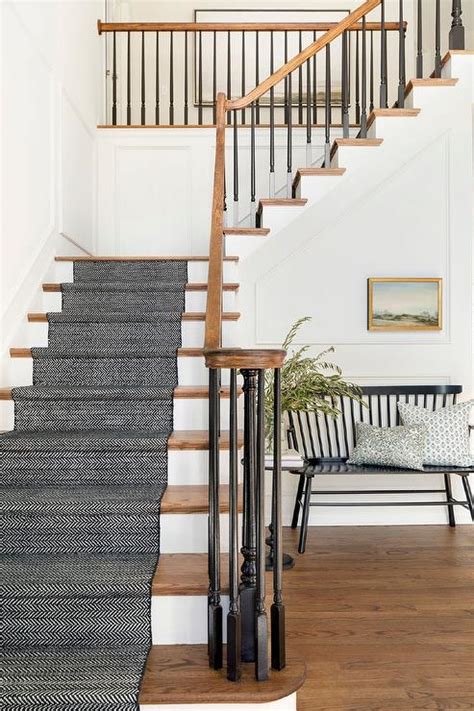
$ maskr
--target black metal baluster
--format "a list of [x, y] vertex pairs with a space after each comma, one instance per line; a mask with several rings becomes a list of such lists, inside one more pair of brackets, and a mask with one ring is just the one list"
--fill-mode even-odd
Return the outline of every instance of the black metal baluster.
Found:
[[256, 619], [256, 644], [255, 675], [258, 682], [268, 679], [268, 627], [265, 603], [265, 522], [264, 514], [265, 508], [265, 371], [261, 369], [258, 373], [257, 386], [258, 390], [257, 405], [256, 454], [256, 468], [255, 487], [256, 509], [256, 605], [255, 613]]
[[[241, 95], [245, 97], [245, 36], [245, 32], [242, 32], [241, 37]], [[242, 124], [245, 124], [245, 109], [242, 109]]]
[[324, 159], [324, 168], [330, 168], [330, 135], [331, 113], [331, 73], [330, 44], [327, 44], [325, 50], [326, 63], [325, 72], [325, 136]]
[[287, 197], [291, 197], [292, 193], [292, 75], [291, 73], [287, 75], [287, 93], [288, 97], [287, 118]]
[[238, 158], [238, 135], [237, 114], [237, 110], [234, 110], [233, 115], [233, 198], [234, 202], [233, 219], [236, 226], [238, 225], [238, 211], [239, 189], [239, 181]]
[[406, 83], [405, 64], [405, 39], [403, 0], [399, 0], [399, 32], [398, 30], [399, 38], [399, 75], [398, 96], [397, 105], [399, 109], [404, 108], [405, 100], [405, 87]]
[[116, 59], [116, 32], [113, 32], [113, 50], [112, 73], [112, 125], [117, 125], [117, 82]]
[[170, 125], [174, 125], [174, 34], [171, 30], [170, 35], [170, 78], [169, 101], [169, 121]]
[[370, 66], [369, 73], [370, 71], [369, 88], [369, 111], [371, 112], [374, 108], [374, 34], [372, 30], [370, 32]]
[[386, 51], [386, 41], [385, 18], [385, 0], [381, 0], [381, 26], [380, 30], [381, 46], [381, 63], [380, 86], [380, 108], [387, 108], [387, 66], [386, 62], [387, 58]]
[[[284, 81], [284, 123], [286, 124], [288, 121], [288, 113], [290, 105], [288, 94], [288, 75]], [[284, 33], [284, 63], [286, 64], [288, 60], [288, 33], [286, 30]]]
[[311, 150], [312, 136], [311, 113], [311, 64], [309, 58], [306, 63], [306, 149], [306, 160], [307, 166], [311, 166]]
[[417, 78], [423, 78], [423, 35], [422, 10], [423, 0], [418, 0], [417, 7], [417, 45], [416, 68], [416, 74]]
[[141, 125], [145, 125], [146, 121], [146, 115], [145, 92], [145, 34], [146, 33], [142, 32], [141, 53]]
[[440, 51], [441, 43], [441, 15], [440, 0], [436, 0], [435, 9], [435, 65], [434, 74], [435, 78], [441, 78], [441, 55]]
[[285, 610], [282, 595], [282, 575], [283, 559], [282, 536], [282, 515], [281, 511], [282, 501], [281, 477], [281, 369], [274, 369], [274, 411], [273, 434], [273, 470], [272, 493], [272, 527], [273, 545], [272, 552], [273, 574], [273, 603], [271, 607], [271, 665], [273, 669], [280, 670], [284, 668], [286, 664], [285, 635]]
[[[274, 131], [275, 127], [274, 106], [274, 87], [270, 87], [270, 166], [269, 189], [269, 196], [274, 198], [275, 190], [275, 138]], [[274, 71], [274, 34], [271, 30], [270, 37], [270, 76]]]
[[250, 209], [251, 223], [253, 224], [255, 213], [256, 187], [256, 165], [255, 142], [255, 103], [252, 101], [251, 108], [251, 117], [250, 146], [251, 154], [250, 158], [251, 176], [251, 200]]
[[202, 125], [203, 116], [202, 95], [202, 32], [199, 32], [198, 45], [198, 108], [198, 124]]
[[355, 66], [355, 123], [359, 126], [361, 117], [360, 112], [360, 67], [359, 44], [359, 32], [357, 29], [356, 34], [356, 43]]
[[220, 373], [218, 369], [212, 368], [209, 371], [209, 530], [208, 545], [209, 569], [208, 620], [208, 641], [209, 663], [212, 668], [217, 669], [222, 668], [222, 610], [220, 592], [220, 528], [219, 515], [220, 511], [219, 496], [219, 388]]
[[213, 33], [213, 94], [212, 102], [213, 102], [213, 123], [215, 126], [216, 122], [217, 88], [217, 61], [216, 38], [216, 30]]
[[[302, 64], [298, 68], [298, 125], [302, 126], [303, 122], [303, 73]], [[299, 52], [303, 51], [302, 50], [302, 33], [303, 32], [299, 31]]]
[[130, 67], [131, 58], [130, 51], [131, 33], [127, 31], [127, 106], [126, 110], [127, 118], [127, 125], [131, 125], [131, 65]]
[[240, 598], [241, 606], [242, 653], [242, 662], [254, 662], [256, 658], [255, 650], [256, 630], [256, 524], [255, 480], [256, 468], [256, 388], [257, 370], [251, 369], [242, 369], [244, 398], [244, 447], [243, 466], [244, 488], [244, 505], [242, 547], [241, 552], [244, 558], [241, 568]]
[[347, 41], [348, 37], [347, 32], [344, 32], [342, 36], [342, 62], [341, 73], [342, 71], [341, 84], [342, 93], [341, 100], [341, 120], [343, 131], [343, 137], [349, 137], [349, 113], [347, 85]]
[[159, 32], [156, 32], [155, 62], [155, 124], [158, 125], [160, 124], [160, 61], [159, 57], [160, 49]]
[[[227, 99], [229, 100], [232, 98], [231, 93], [231, 34], [229, 30], [227, 33]], [[230, 126], [232, 120], [231, 116], [231, 112], [228, 112], [227, 117], [227, 122]]]
[[[255, 86], [259, 86], [259, 32], [257, 29], [255, 37], [255, 52], [256, 56], [255, 77]], [[256, 105], [256, 124], [259, 125], [260, 123], [260, 102], [257, 98]]]
[[452, 18], [451, 28], [449, 34], [449, 49], [456, 49], [465, 50], [465, 31], [463, 26], [461, 17], [462, 13], [462, 4], [461, 0], [453, 0], [452, 5], [452, 10], [451, 14]]
[[239, 558], [238, 541], [238, 452], [237, 379], [236, 369], [232, 369], [230, 373], [230, 400], [229, 453], [229, 525], [230, 532], [229, 549], [229, 612], [227, 616], [227, 678], [232, 681], [238, 681], [241, 677], [241, 626], [240, 605], [238, 583], [238, 562]]
[[189, 91], [188, 72], [188, 33], [189, 32], [185, 31], [184, 44], [184, 61], [185, 65], [184, 88], [184, 124], [188, 125], [189, 116], [188, 111], [188, 95]]
[[[313, 88], [312, 92], [313, 96], [313, 122], [316, 126], [317, 122], [317, 57], [316, 52], [312, 58], [312, 78]], [[313, 33], [313, 41], [316, 41], [317, 37], [316, 30]]]
[[362, 21], [362, 54], [361, 59], [362, 63], [361, 72], [361, 117], [360, 138], [367, 138], [367, 73], [366, 40], [366, 17], [364, 15]]

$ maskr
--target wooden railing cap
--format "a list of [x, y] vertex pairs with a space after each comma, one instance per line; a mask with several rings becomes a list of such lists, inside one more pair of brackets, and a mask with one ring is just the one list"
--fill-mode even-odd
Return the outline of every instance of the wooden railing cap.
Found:
[[253, 349], [231, 348], [219, 348], [221, 349], [205, 350], [204, 353], [206, 366], [210, 368], [261, 369], [280, 368], [284, 361], [286, 355], [286, 351], [282, 349]]

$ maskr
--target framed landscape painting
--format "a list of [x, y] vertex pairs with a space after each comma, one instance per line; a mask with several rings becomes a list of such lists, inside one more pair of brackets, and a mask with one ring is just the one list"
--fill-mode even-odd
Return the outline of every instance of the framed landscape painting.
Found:
[[442, 279], [438, 278], [368, 278], [368, 329], [372, 331], [382, 331], [441, 330], [442, 326]]

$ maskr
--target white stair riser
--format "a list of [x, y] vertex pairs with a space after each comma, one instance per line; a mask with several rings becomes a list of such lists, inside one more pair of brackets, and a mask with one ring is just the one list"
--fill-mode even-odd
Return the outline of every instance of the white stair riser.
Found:
[[[19, 347], [48, 347], [48, 323], [44, 322], [26, 322], [18, 333], [16, 344]], [[182, 347], [194, 347], [199, 348], [203, 347], [204, 339], [204, 321], [183, 321], [181, 329], [182, 337]], [[238, 345], [238, 321], [223, 321], [222, 333], [223, 345], [231, 347]]]
[[379, 146], [340, 146], [335, 153], [334, 157], [331, 162], [331, 167], [334, 168], [342, 167], [347, 169], [346, 172], [353, 170], [355, 170], [367, 165], [368, 160], [371, 160], [372, 152], [383, 151], [383, 143]]
[[288, 696], [275, 701], [260, 703], [229, 703], [215, 704], [179, 704], [179, 706], [172, 704], [139, 704], [140, 711], [297, 711], [297, 693], [295, 692]]
[[[207, 291], [186, 291], [185, 298], [185, 311], [193, 311], [204, 312], [206, 309], [207, 295]], [[58, 292], [43, 292], [42, 305], [42, 310], [48, 312], [57, 312], [62, 310], [62, 295]], [[223, 305], [224, 311], [235, 311], [237, 300], [235, 291], [223, 291]]]
[[[160, 553], [205, 553], [208, 549], [207, 533], [208, 519], [208, 513], [200, 513], [168, 514], [161, 514]], [[229, 537], [228, 514], [220, 514], [221, 552], [227, 552]], [[239, 515], [239, 531], [241, 527], [241, 515]]]
[[295, 198], [305, 198], [308, 200], [308, 204], [313, 204], [323, 197], [335, 187], [339, 185], [344, 178], [344, 175], [340, 176], [323, 176], [316, 175], [312, 176], [302, 176], [297, 186]]
[[[198, 357], [178, 357], [178, 381], [180, 385], [208, 385], [209, 381], [209, 371], [205, 366], [204, 358], [200, 356]], [[224, 385], [229, 385], [230, 373], [228, 369], [221, 371], [222, 383]]]
[[405, 108], [420, 108], [423, 112], [438, 113], [438, 110], [444, 103], [449, 111], [452, 111], [452, 100], [455, 99], [456, 87], [451, 87], [447, 86], [443, 87], [429, 86], [415, 86], [405, 98]]
[[[207, 595], [191, 596], [160, 596], [152, 596], [151, 609], [152, 645], [177, 644], [207, 644]], [[227, 595], [221, 597], [224, 619], [227, 614], [229, 606], [229, 599]], [[226, 643], [226, 626], [224, 622], [223, 629], [223, 638]]]
[[383, 138], [384, 140], [399, 140], [400, 136], [406, 131], [410, 131], [413, 123], [417, 121], [418, 117], [399, 116], [401, 117], [377, 117], [368, 129], [367, 138]]
[[[207, 485], [209, 480], [208, 471], [208, 451], [170, 450], [168, 453], [168, 481], [169, 485]], [[229, 482], [229, 450], [222, 450], [220, 453], [220, 480], [223, 485]], [[241, 479], [241, 471], [239, 467], [239, 479]], [[241, 454], [239, 454], [239, 462], [241, 458]]]
[[[208, 260], [204, 261], [194, 261], [188, 262], [188, 282], [207, 282], [208, 272]], [[53, 280], [57, 282], [73, 282], [73, 262], [55, 262], [54, 275]], [[237, 281], [237, 262], [225, 262], [223, 271], [224, 277], [224, 281], [231, 282]]]
[[271, 235], [274, 235], [299, 216], [306, 207], [307, 206], [297, 206], [274, 205], [270, 206], [265, 206], [262, 211], [261, 220], [261, 226], [271, 229]]
[[234, 235], [227, 235], [225, 238], [226, 253], [239, 255], [240, 259], [244, 259], [263, 246], [268, 243], [268, 241], [271, 237], [271, 233], [265, 236], [259, 235], [248, 235], [244, 236]]
[[0, 401], [0, 431], [8, 431], [14, 429], [14, 406], [13, 401]]

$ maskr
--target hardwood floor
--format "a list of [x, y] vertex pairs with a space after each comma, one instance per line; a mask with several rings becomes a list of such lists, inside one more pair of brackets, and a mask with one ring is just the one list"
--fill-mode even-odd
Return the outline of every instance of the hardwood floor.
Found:
[[474, 526], [460, 526], [452, 530], [447, 526], [394, 526], [388, 527], [310, 527], [307, 550], [304, 555], [297, 555], [297, 533], [285, 528], [285, 550], [297, 557], [295, 568], [285, 573], [284, 583], [289, 651], [305, 658], [308, 678], [298, 695], [298, 711], [411, 711], [417, 709], [448, 711], [474, 709]]

